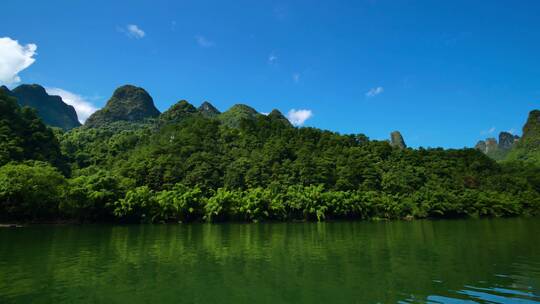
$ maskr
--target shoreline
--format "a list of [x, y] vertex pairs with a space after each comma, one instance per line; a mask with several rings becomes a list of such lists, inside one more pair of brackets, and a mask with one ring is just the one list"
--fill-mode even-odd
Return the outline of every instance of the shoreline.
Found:
[[126, 226], [149, 225], [179, 225], [202, 224], [257, 224], [292, 223], [325, 223], [348, 222], [405, 222], [428, 221], [444, 221], [467, 220], [481, 220], [500, 219], [531, 218], [540, 218], [538, 215], [518, 215], [516, 216], [503, 216], [501, 217], [491, 216], [471, 217], [473, 216], [455, 217], [447, 217], [408, 218], [393, 219], [385, 218], [359, 219], [350, 218], [336, 219], [328, 219], [323, 221], [309, 220], [299, 220], [281, 221], [277, 220], [255, 221], [242, 221], [234, 220], [213, 222], [201, 221], [177, 222], [140, 223], [128, 222], [93, 222], [68, 221], [64, 220], [58, 221], [41, 221], [19, 222], [0, 222], [0, 229], [5, 228], [23, 228], [33, 226], [73, 226], [96, 225], [121, 225]]

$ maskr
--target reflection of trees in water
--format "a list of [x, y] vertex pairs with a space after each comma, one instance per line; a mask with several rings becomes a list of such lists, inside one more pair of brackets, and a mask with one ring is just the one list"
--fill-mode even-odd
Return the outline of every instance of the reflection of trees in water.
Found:
[[44, 300], [81, 299], [112, 302], [179, 301], [183, 298], [187, 302], [324, 302], [373, 302], [390, 303], [416, 296], [423, 300], [430, 295], [454, 295], [447, 290], [462, 290], [464, 286], [483, 281], [494, 284], [538, 287], [540, 245], [531, 240], [531, 231], [539, 231], [540, 223], [532, 219], [387, 222], [337, 222], [315, 223], [152, 225], [124, 226], [44, 227], [0, 231], [0, 255], [5, 262], [0, 262], [0, 299], [15, 296], [19, 299], [38, 295]]

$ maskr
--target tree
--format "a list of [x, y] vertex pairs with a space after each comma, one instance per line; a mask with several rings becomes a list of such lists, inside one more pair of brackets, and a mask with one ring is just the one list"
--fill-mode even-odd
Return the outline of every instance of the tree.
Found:
[[55, 168], [45, 162], [33, 161], [29, 161], [22, 163], [11, 163], [0, 167], [0, 213], [3, 218], [7, 220], [41, 220], [59, 218], [58, 205], [65, 197], [66, 185], [66, 181], [63, 175]]
[[37, 115], [35, 110], [27, 107], [20, 108], [14, 98], [7, 96], [3, 90], [0, 90], [0, 166], [12, 161], [36, 160], [50, 163], [67, 175], [68, 169], [65, 159], [61, 153], [58, 141], [52, 130], [46, 126]]
[[116, 176], [105, 170], [97, 170], [95, 172], [79, 176], [69, 180], [69, 185], [66, 200], [61, 203], [60, 210], [69, 216], [82, 220], [89, 220], [94, 221], [111, 219], [113, 212], [115, 202], [124, 197], [126, 190], [133, 187], [133, 182], [128, 179]]

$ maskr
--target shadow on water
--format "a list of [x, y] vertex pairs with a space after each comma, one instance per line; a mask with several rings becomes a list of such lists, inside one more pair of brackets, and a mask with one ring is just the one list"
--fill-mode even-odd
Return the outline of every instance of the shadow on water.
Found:
[[438, 221], [233, 224], [148, 225], [130, 226], [38, 226], [19, 229], [0, 229], [0, 303], [46, 303], [69, 302], [130, 303], [427, 303], [539, 303], [540, 257], [540, 220], [530, 219], [458, 220]]

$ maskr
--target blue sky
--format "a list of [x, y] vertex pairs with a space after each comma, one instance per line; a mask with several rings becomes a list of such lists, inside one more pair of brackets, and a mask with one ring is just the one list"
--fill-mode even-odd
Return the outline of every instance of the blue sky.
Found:
[[496, 135], [501, 130], [513, 130], [519, 134], [529, 111], [540, 106], [540, 2], [536, 1], [283, 1], [37, 1], [2, 3], [3, 14], [0, 20], [0, 37], [16, 40], [29, 53], [28, 44], [35, 44], [34, 62], [18, 73], [19, 83], [11, 77], [10, 86], [22, 83], [39, 83], [46, 87], [70, 92], [97, 107], [102, 107], [116, 87], [128, 83], [144, 87], [153, 97], [158, 108], [163, 111], [179, 99], [186, 99], [196, 105], [207, 99], [222, 111], [236, 103], [247, 103], [263, 113], [276, 108], [285, 113], [292, 109], [310, 110], [313, 115], [303, 124], [344, 133], [363, 133], [374, 139], [386, 139], [391, 131], [400, 129], [410, 147], [461, 147], [474, 145], [477, 140]]

